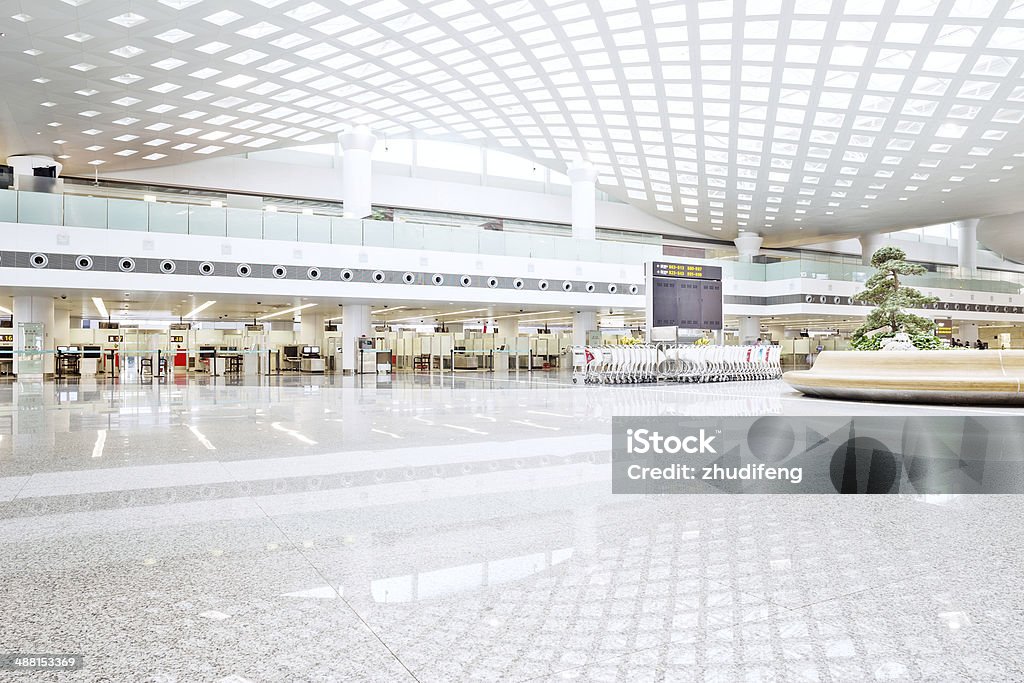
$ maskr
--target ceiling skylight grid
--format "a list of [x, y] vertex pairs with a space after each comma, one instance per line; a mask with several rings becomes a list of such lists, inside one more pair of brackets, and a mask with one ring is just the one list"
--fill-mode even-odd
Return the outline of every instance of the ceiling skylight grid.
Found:
[[[804, 230], [842, 227], [852, 211], [867, 202], [874, 217], [905, 221], [908, 209], [889, 193], [913, 185], [911, 200], [937, 196], [938, 187], [913, 175], [928, 167], [935, 183], [949, 177], [960, 157], [978, 162], [944, 199], [948, 211], [969, 215], [968, 206], [993, 197], [990, 179], [1014, 177], [1009, 157], [1024, 152], [1024, 86], [1019, 86], [1024, 48], [1024, 12], [1006, 0], [865, 0], [843, 3], [813, 0], [619, 2], [615, 0], [354, 0], [341, 4], [304, 0], [136, 0], [109, 8], [95, 2], [59, 14], [19, 15], [8, 34], [13, 64], [1, 73], [8, 90], [27, 94], [12, 113], [29, 137], [40, 120], [62, 125], [62, 144], [34, 151], [63, 155], [69, 171], [99, 160], [114, 169], [328, 139], [360, 122], [390, 136], [414, 135], [473, 141], [512, 151], [563, 172], [567, 161], [586, 155], [597, 165], [602, 188], [693, 230], [713, 226], [723, 236], [743, 228], [781, 235], [799, 215]], [[166, 155], [133, 153], [163, 129], [172, 134]], [[890, 189], [869, 188], [880, 177]]]

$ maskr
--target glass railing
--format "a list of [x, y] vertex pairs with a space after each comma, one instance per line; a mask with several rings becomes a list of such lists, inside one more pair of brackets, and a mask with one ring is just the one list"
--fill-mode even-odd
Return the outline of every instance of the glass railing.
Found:
[[[733, 261], [704, 261], [710, 265], [722, 266], [726, 277], [750, 281], [771, 281], [803, 278], [864, 283], [875, 272], [873, 268], [852, 260], [802, 257], [766, 264]], [[984, 270], [980, 270], [971, 278], [959, 277], [951, 267], [947, 272], [926, 273], [920, 276], [906, 276], [902, 281], [909, 286], [998, 293], [1019, 294], [1024, 286], [1024, 273]]]
[[242, 238], [436, 251], [637, 265], [661, 257], [662, 246], [620, 242], [460, 228], [235, 208], [66, 194], [0, 190], [0, 222], [35, 224], [144, 232]]

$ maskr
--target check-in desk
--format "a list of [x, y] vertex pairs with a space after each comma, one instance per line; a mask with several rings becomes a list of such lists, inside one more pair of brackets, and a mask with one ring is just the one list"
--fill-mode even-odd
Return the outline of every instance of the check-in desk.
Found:
[[453, 351], [453, 369], [475, 370], [479, 369], [479, 357], [473, 353], [467, 352], [465, 349], [457, 348]]

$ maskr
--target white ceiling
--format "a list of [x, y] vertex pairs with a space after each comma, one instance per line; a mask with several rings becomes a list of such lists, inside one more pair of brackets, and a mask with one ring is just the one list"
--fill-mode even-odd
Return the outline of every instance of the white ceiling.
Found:
[[732, 238], [739, 228], [761, 232], [769, 247], [811, 241], [820, 234], [890, 229], [1024, 210], [1024, 193], [1018, 192], [1024, 160], [1024, 0], [727, 0], [723, 1], [545, 0], [39, 0], [2, 3], [0, 141], [4, 152], [62, 154], [68, 172], [132, 168], [334, 139], [338, 132], [360, 123], [388, 136], [414, 135], [480, 142], [532, 157], [558, 170], [583, 153], [598, 166], [601, 187], [670, 221], [715, 236]]

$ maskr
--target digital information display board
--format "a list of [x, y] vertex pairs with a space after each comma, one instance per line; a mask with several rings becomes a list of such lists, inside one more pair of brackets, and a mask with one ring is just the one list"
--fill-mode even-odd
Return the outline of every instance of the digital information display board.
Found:
[[707, 266], [695, 264], [685, 264], [661, 262], [653, 262], [651, 269], [653, 277], [660, 278], [705, 279], [721, 281], [722, 277], [722, 268], [715, 266]]
[[648, 277], [647, 287], [648, 299], [647, 314], [648, 324], [653, 327], [669, 327], [699, 330], [719, 330], [723, 329], [722, 312], [722, 267], [679, 263], [653, 262], [647, 267]]

